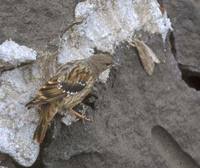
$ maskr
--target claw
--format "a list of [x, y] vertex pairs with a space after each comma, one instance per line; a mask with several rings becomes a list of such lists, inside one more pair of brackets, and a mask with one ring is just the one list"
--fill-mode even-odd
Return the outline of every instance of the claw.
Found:
[[87, 120], [85, 121], [92, 121], [92, 119], [86, 117], [86, 115], [82, 114], [81, 114], [77, 112], [72, 109], [71, 108], [70, 112], [80, 119], [84, 120], [83, 121]]

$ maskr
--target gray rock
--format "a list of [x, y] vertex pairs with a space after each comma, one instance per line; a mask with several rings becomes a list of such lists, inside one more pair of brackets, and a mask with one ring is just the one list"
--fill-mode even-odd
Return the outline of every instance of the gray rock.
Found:
[[0, 45], [0, 71], [3, 71], [9, 69], [14, 68], [24, 63], [28, 63], [32, 62], [36, 60], [37, 52], [34, 50], [25, 46], [21, 46], [13, 41], [12, 40], [8, 40], [6, 41]]
[[[25, 104], [29, 102], [44, 81], [52, 75], [56, 65], [55, 56], [50, 53], [44, 53], [33, 63], [24, 65], [14, 69], [3, 72], [0, 77], [0, 98], [1, 102], [0, 107], [0, 151], [9, 155], [17, 162], [21, 165], [28, 167], [32, 165], [36, 160], [38, 156], [39, 152], [39, 144], [33, 141], [33, 135], [38, 122], [39, 117], [36, 109], [26, 109]], [[18, 56], [20, 61], [20, 56], [26, 55], [26, 50], [20, 48], [18, 52], [18, 47], [14, 48], [13, 53], [21, 52]], [[32, 58], [32, 52], [29, 52], [27, 57]]]
[[8, 155], [2, 154], [0, 152], [0, 168], [16, 168], [15, 165], [12, 160]]
[[175, 42], [176, 42], [177, 54], [176, 53], [177, 61], [181, 64], [186, 65], [190, 65], [198, 67], [200, 66], [200, 58], [199, 60], [200, 52], [199, 48], [200, 44], [200, 36], [199, 31], [200, 33], [200, 26], [199, 28], [200, 22], [200, 13], [199, 9], [200, 5], [199, 1], [194, 1], [196, 0], [189, 1], [183, 0], [179, 1], [175, 0], [176, 1], [167, 1], [166, 6], [166, 8], [169, 14], [170, 19], [171, 17], [172, 24], [174, 28]]
[[10, 38], [18, 43], [22, 44], [22, 43], [34, 49], [46, 50], [46, 48], [51, 49], [55, 49], [58, 45], [60, 35], [73, 20], [73, 17], [75, 5], [75, 0], [58, 0], [50, 1], [42, 0], [38, 1], [20, 0], [0, 0], [0, 14], [1, 18], [0, 20], [1, 24], [0, 35], [0, 43], [1, 43]]
[[[159, 126], [165, 128], [178, 143], [182, 151], [189, 155], [198, 168], [200, 164], [200, 157], [199, 153], [200, 147], [200, 135], [198, 134], [200, 126], [198, 114], [200, 108], [198, 105], [200, 94], [193, 89], [189, 88], [182, 79], [178, 65], [172, 54], [168, 49], [165, 55], [166, 63], [158, 65], [155, 69], [154, 75], [150, 77], [144, 72], [137, 55], [135, 49], [126, 48], [123, 44], [123, 47], [118, 47], [115, 51], [116, 55], [120, 57], [122, 61], [122, 66], [112, 70], [107, 85], [98, 85], [98, 95], [99, 99], [96, 103], [96, 110], [93, 110], [94, 122], [83, 125], [82, 123], [76, 123], [69, 127], [62, 126], [57, 136], [43, 151], [43, 161], [48, 168], [62, 167], [75, 168], [88, 167], [107, 168], [136, 167], [140, 168], [151, 167], [155, 167], [166, 168], [171, 166], [176, 167], [178, 163], [171, 157], [167, 157], [169, 148], [165, 148], [168, 144], [167, 140], [161, 143], [159, 137], [163, 134], [152, 137], [151, 132], [155, 126]], [[155, 37], [148, 40], [147, 44], [149, 44], [160, 57], [164, 59], [162, 43], [160, 37]], [[190, 164], [188, 160], [184, 160], [180, 163], [188, 163], [189, 166], [185, 165], [183, 167], [192, 168], [195, 164]], [[180, 153], [176, 153], [174, 157], [181, 159], [188, 159], [183, 157]], [[158, 141], [164, 146], [158, 145]], [[148, 38], [147, 34], [144, 38]]]
[[[76, 8], [75, 15], [76, 19], [82, 18], [85, 24], [78, 25], [73, 33], [67, 31], [63, 37], [62, 49], [58, 58], [58, 63], [64, 63], [76, 59], [82, 58], [83, 53], [87, 53], [95, 47], [100, 50], [112, 52], [117, 44], [123, 41], [130, 41], [136, 30], [145, 30], [151, 33], [161, 33], [164, 38], [171, 25], [170, 21], [166, 17], [162, 16], [157, 3], [155, 0], [143, 3], [143, 1], [135, 1], [133, 2], [129, 0], [123, 1], [120, 0], [116, 3], [110, 3], [104, 0], [100, 5], [98, 1], [91, 2], [87, 1], [79, 3]], [[38, 116], [35, 110], [26, 110], [25, 105], [35, 93], [38, 86], [52, 74], [53, 74], [53, 70], [56, 66], [56, 56], [46, 53], [42, 53], [35, 64], [5, 72], [0, 76], [1, 84], [1, 92], [0, 96], [2, 101], [0, 109], [0, 131], [2, 135], [0, 141], [0, 151], [8, 154], [14, 158], [18, 163], [24, 166], [29, 166], [33, 164], [37, 157], [39, 152], [39, 145], [33, 142], [33, 134], [38, 120]], [[11, 41], [7, 41], [0, 46], [0, 51], [1, 59], [5, 62], [7, 62], [14, 66], [19, 65], [22, 63], [27, 63], [31, 60], [35, 60], [37, 52], [24, 46], [19, 46], [18, 44]], [[105, 10], [110, 14], [114, 13], [118, 16], [117, 20], [115, 15], [111, 15], [111, 19], [113, 18], [113, 23], [110, 24], [108, 18], [104, 14]], [[74, 120], [73, 118], [65, 117], [62, 121], [67, 125], [71, 124]], [[26, 10], [24, 6], [18, 5], [20, 12], [25, 12]], [[103, 78], [101, 77], [102, 81], [105, 82], [109, 73], [108, 71]], [[137, 11], [141, 4], [146, 12]], [[55, 65], [51, 66], [48, 61], [48, 58], [52, 64], [54, 60]], [[127, 15], [123, 11], [127, 11], [129, 15]], [[95, 33], [98, 29], [99, 33]], [[145, 20], [140, 18], [146, 18]], [[87, 57], [93, 54], [91, 53]]]
[[[167, 10], [174, 23], [177, 52], [177, 56], [175, 60], [169, 48], [165, 54], [162, 44], [162, 39], [157, 36], [150, 36], [147, 34], [141, 37], [153, 50], [157, 55], [161, 61], [166, 62], [156, 66], [154, 75], [150, 77], [145, 73], [140, 63], [136, 50], [132, 48], [127, 48], [126, 44], [113, 49], [115, 52], [115, 58], [120, 59], [121, 66], [112, 69], [107, 84], [98, 84], [98, 99], [95, 105], [95, 110], [87, 112], [94, 118], [94, 123], [86, 123], [76, 122], [69, 126], [60, 123], [61, 119], [56, 117], [55, 128], [48, 131], [54, 135], [52, 137], [47, 136], [47, 143], [42, 149], [40, 157], [46, 167], [52, 168], [59, 167], [79, 168], [86, 167], [108, 168], [134, 167], [138, 168], [153, 167], [166, 168], [171, 166], [175, 167], [178, 163], [176, 159], [184, 159], [181, 154], [185, 153], [194, 161], [189, 162], [200, 166], [199, 143], [200, 138], [199, 131], [200, 127], [198, 113], [200, 109], [198, 105], [200, 95], [196, 90], [188, 87], [182, 79], [178, 64], [193, 66], [198, 70], [198, 35], [199, 33], [198, 10], [197, 6], [191, 5], [197, 1], [172, 1], [168, 2]], [[8, 117], [0, 125], [5, 135], [12, 144], [0, 144], [3, 151], [11, 151], [11, 155], [21, 164], [27, 166], [32, 164], [36, 158], [39, 150], [38, 146], [33, 143], [31, 138], [36, 125], [38, 118], [36, 111], [32, 110], [28, 111], [24, 108], [24, 104], [28, 101], [47, 76], [49, 69], [51, 72], [53, 66], [45, 58], [33, 64], [24, 66], [11, 71], [4, 72], [1, 76], [1, 90], [0, 95], [2, 102], [0, 106], [4, 107], [1, 113], [1, 118]], [[17, 41], [24, 42], [34, 47], [42, 48], [46, 48], [46, 41], [50, 41], [48, 47], [57, 46], [60, 29], [65, 29], [61, 27], [63, 21], [67, 24], [73, 20], [73, 9], [75, 2], [69, 0], [63, 3], [59, 0], [46, 2], [42, 0], [38, 3], [25, 0], [2, 1], [0, 8], [1, 15], [4, 19], [0, 21], [2, 29], [0, 31], [1, 42], [10, 37]], [[170, 146], [168, 137], [172, 137], [179, 144], [179, 148], [182, 153], [175, 152], [175, 159], [168, 157]], [[169, 134], [167, 138], [163, 140], [159, 131], [153, 131], [157, 125], [167, 130]], [[25, 145], [17, 147], [14, 143], [18, 143], [25, 142]], [[192, 40], [189, 39], [191, 30], [196, 33], [192, 34]], [[178, 145], [174, 146], [171, 151], [176, 150]], [[185, 160], [180, 163], [190, 163]], [[189, 23], [192, 21], [193, 22], [191, 28]], [[20, 136], [27, 137], [23, 140]], [[175, 14], [178, 8], [180, 12]], [[16, 7], [13, 11], [11, 6]], [[27, 16], [22, 14], [27, 12]], [[6, 18], [10, 17], [9, 22]], [[175, 22], [177, 18], [179, 22]]]
[[13, 158], [22, 165], [29, 166], [33, 164], [37, 157], [39, 152], [39, 145], [33, 142], [33, 133], [35, 129], [38, 119], [37, 114], [35, 110], [26, 110], [25, 105], [30, 98], [30, 93], [36, 91], [37, 84], [32, 79], [37, 76], [33, 76], [28, 69], [22, 68], [24, 69], [17, 69], [3, 73], [0, 78], [1, 83], [0, 92], [1, 105], [0, 106], [0, 135], [1, 133], [0, 140], [0, 152], [8, 154]]
[[173, 48], [173, 52], [177, 61], [179, 65], [179, 67], [182, 73], [182, 77], [188, 85], [189, 86], [195, 88], [196, 90], [200, 90], [198, 81], [200, 81], [199, 77], [200, 75], [200, 69], [199, 71], [200, 61], [199, 57], [200, 53], [199, 49], [200, 43], [200, 33], [199, 35], [200, 29], [199, 27], [200, 23], [200, 14], [199, 9], [200, 5], [199, 1], [191, 0], [193, 1], [180, 0], [182, 1], [167, 1], [166, 6], [166, 8], [169, 14], [170, 19], [171, 17], [172, 24], [174, 28], [174, 38], [172, 38], [174, 42], [176, 49], [176, 53], [174, 49]]

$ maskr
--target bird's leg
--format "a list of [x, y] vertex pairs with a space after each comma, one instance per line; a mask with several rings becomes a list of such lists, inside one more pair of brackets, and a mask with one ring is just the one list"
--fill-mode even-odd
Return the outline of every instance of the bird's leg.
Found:
[[84, 120], [88, 121], [92, 121], [92, 120], [88, 118], [84, 115], [77, 112], [72, 109], [70, 109], [69, 112], [73, 114], [77, 117], [83, 120], [84, 122]]

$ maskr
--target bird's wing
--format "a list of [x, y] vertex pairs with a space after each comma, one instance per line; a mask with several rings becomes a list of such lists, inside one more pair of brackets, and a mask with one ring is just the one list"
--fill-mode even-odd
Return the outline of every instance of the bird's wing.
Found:
[[74, 63], [75, 64], [71, 64], [64, 66], [61, 67], [56, 76], [52, 77], [49, 81], [45, 82], [47, 83], [41, 87], [33, 100], [32, 100], [25, 106], [30, 107], [31, 107], [35, 105], [39, 105], [44, 104], [60, 99], [64, 97], [72, 96], [77, 94], [85, 88], [90, 80], [91, 80], [92, 74], [91, 69], [87, 66], [85, 64], [77, 63], [78, 64]]

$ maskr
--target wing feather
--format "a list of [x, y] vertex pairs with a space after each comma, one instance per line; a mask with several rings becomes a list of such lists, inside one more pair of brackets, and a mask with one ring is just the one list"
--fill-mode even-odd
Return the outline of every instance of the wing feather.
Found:
[[[71, 66], [63, 68], [64, 72], [63, 71], [59, 71], [59, 73], [48, 81], [47, 81], [45, 85], [41, 87], [41, 88], [36, 95], [35, 98], [25, 105], [29, 108], [35, 105], [39, 105], [48, 103], [64, 97], [67, 97], [72, 96], [77, 94], [84, 89], [89, 81], [91, 76], [92, 76], [91, 69], [86, 66], [87, 65], [81, 64], [80, 66], [80, 62], [77, 64], [70, 64]], [[72, 75], [71, 76], [71, 72], [76, 73]]]

